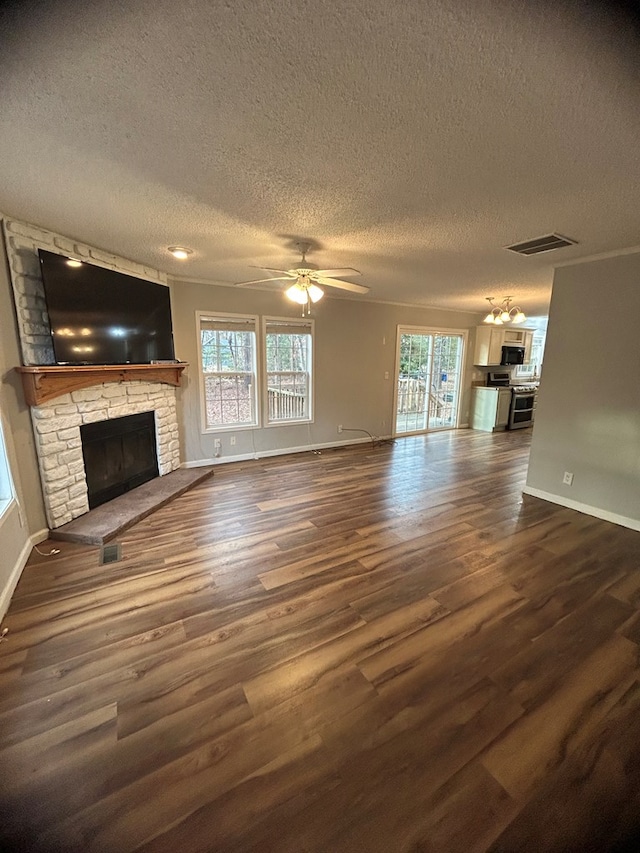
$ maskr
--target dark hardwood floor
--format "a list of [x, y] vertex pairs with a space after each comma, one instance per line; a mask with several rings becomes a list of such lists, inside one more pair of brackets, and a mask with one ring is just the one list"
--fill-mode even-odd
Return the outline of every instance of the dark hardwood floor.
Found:
[[4, 623], [9, 632], [0, 646], [0, 798], [5, 850], [146, 853], [225, 851], [292, 853], [473, 851], [606, 851], [639, 849], [640, 809], [640, 533], [523, 495], [530, 430], [499, 434], [459, 431], [399, 440], [394, 446], [368, 446], [221, 466], [214, 477], [121, 534], [122, 560], [101, 567], [96, 547], [61, 543], [58, 557], [31, 556]]

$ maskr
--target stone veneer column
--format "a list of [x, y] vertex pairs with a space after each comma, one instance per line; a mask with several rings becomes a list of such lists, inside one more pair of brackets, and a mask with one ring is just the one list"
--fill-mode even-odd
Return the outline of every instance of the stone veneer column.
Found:
[[179, 467], [179, 445], [175, 387], [166, 384], [131, 381], [120, 383], [106, 383], [66, 394], [31, 410], [39, 462], [47, 520], [52, 530], [89, 511], [86, 477], [81, 445], [80, 426], [87, 423], [107, 420], [127, 415], [155, 411], [156, 441], [159, 471], [161, 476]]

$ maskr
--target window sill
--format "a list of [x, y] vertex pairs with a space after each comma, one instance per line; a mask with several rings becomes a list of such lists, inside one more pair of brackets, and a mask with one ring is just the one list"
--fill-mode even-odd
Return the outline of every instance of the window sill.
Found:
[[260, 424], [253, 424], [249, 425], [243, 424], [241, 425], [228, 425], [203, 428], [201, 432], [202, 435], [215, 435], [221, 433], [231, 433], [252, 430], [260, 429]]
[[265, 428], [270, 428], [288, 426], [305, 425], [309, 425], [315, 422], [311, 419], [302, 419], [300, 420], [288, 420], [276, 421], [265, 424]]

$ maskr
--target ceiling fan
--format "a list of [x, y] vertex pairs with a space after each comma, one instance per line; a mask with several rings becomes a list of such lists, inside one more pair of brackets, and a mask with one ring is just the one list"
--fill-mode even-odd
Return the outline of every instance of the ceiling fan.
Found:
[[278, 281], [293, 282], [285, 291], [286, 296], [293, 301], [303, 306], [303, 315], [310, 310], [311, 304], [320, 300], [325, 292], [318, 286], [321, 285], [360, 294], [370, 292], [368, 287], [339, 279], [342, 275], [354, 276], [362, 274], [357, 270], [351, 268], [329, 269], [319, 269], [305, 259], [311, 245], [307, 243], [298, 243], [302, 257], [297, 267], [287, 270], [259, 267], [269, 272], [279, 274], [262, 279], [238, 282], [236, 286], [247, 286]]

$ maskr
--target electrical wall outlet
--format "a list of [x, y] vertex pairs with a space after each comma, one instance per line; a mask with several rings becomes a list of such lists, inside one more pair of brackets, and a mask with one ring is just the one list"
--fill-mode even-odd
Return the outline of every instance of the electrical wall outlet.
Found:
[[565, 471], [564, 473], [563, 480], [563, 484], [565, 484], [571, 486], [573, 482], [574, 474], [570, 472]]
[[216, 438], [215, 440], [214, 438], [214, 448], [219, 449], [221, 446], [221, 440]]
[[236, 444], [236, 438], [235, 436], [231, 436], [230, 439], [230, 444], [231, 446], [235, 446]]
[[343, 430], [343, 428], [342, 424], [339, 424], [337, 428], [338, 433], [341, 434], [342, 434]]

